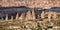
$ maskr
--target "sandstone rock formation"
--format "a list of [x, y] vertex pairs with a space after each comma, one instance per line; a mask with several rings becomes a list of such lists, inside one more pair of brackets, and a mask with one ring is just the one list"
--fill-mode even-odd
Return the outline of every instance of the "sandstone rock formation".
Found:
[[7, 21], [8, 19], [8, 15], [7, 13], [5, 20]]
[[7, 7], [10, 6], [25, 6], [33, 8], [36, 7], [46, 8], [55, 7], [60, 7], [60, 0], [21, 0], [23, 1], [19, 0], [9, 0], [11, 1], [6, 0], [2, 0], [1, 2], [0, 0], [0, 5], [3, 6]]
[[10, 20], [13, 20], [13, 16], [12, 15]]
[[17, 21], [19, 17], [19, 14], [17, 12], [16, 19]]
[[26, 14], [26, 18], [24, 19], [28, 20], [31, 20], [32, 18], [31, 12], [29, 10]]
[[45, 18], [45, 14], [44, 11], [42, 11], [41, 16], [42, 20], [43, 19]]
[[32, 14], [29, 10], [26, 14], [26, 20], [27, 20], [30, 19], [28, 20], [35, 19], [36, 19], [35, 14], [34, 8], [32, 11]]
[[35, 14], [34, 8], [32, 11], [32, 19], [36, 19]]
[[21, 20], [23, 20], [25, 18], [25, 14], [23, 12], [19, 18]]

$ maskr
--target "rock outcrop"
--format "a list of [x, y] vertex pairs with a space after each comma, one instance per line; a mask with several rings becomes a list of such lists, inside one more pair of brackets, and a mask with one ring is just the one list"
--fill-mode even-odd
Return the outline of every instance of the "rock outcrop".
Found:
[[26, 14], [26, 18], [24, 19], [28, 20], [31, 20], [32, 18], [31, 12], [29, 10]]
[[42, 20], [43, 19], [45, 18], [45, 14], [44, 11], [42, 11], [41, 16]]
[[36, 19], [35, 14], [34, 8], [32, 11], [32, 19]]
[[8, 19], [8, 15], [7, 13], [5, 20], [7, 21]]
[[16, 19], [17, 21], [19, 17], [19, 14], [17, 12]]
[[19, 18], [21, 20], [23, 20], [25, 18], [25, 14], [23, 12]]

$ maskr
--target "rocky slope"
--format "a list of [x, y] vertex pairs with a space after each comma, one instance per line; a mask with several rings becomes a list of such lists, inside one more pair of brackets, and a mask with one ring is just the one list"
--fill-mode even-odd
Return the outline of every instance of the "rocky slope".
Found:
[[11, 6], [27, 6], [32, 8], [36, 7], [40, 8], [38, 7], [42, 8], [46, 8], [55, 7], [60, 7], [60, 0], [24, 0], [20, 1], [20, 0], [15, 1], [15, 0], [14, 1], [10, 1], [6, 0], [5, 2], [3, 1], [0, 2], [0, 6], [6, 7]]

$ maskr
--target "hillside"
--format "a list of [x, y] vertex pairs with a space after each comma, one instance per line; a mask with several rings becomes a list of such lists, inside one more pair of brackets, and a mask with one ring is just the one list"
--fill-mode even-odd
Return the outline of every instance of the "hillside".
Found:
[[32, 7], [30, 8], [39, 7], [37, 8], [41, 7], [39, 8], [45, 8], [56, 7], [60, 7], [60, 0], [11, 0], [13, 1], [9, 0], [11, 1], [6, 0], [2, 0], [1, 2], [0, 0], [0, 6], [6, 7], [13, 6], [23, 6]]

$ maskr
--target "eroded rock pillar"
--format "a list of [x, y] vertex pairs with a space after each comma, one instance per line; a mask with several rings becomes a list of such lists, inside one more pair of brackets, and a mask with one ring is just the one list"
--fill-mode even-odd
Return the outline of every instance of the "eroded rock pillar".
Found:
[[19, 14], [17, 12], [16, 19], [17, 21], [19, 17]]
[[6, 14], [6, 17], [5, 19], [7, 22], [8, 18], [8, 14]]
[[32, 18], [31, 12], [29, 10], [26, 14], [26, 18], [24, 19], [28, 20], [31, 20]]
[[42, 11], [41, 16], [42, 20], [43, 19], [45, 18], [45, 14], [44, 11]]
[[23, 20], [25, 17], [24, 18], [25, 14], [23, 12], [19, 18], [19, 20]]
[[34, 9], [32, 11], [32, 19], [36, 19]]

